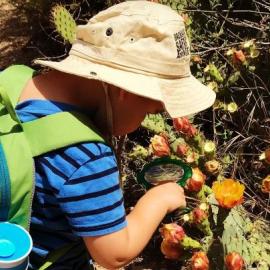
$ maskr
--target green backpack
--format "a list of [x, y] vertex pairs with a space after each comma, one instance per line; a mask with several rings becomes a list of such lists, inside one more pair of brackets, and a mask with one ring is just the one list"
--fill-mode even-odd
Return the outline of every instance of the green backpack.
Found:
[[[29, 231], [31, 215], [31, 208], [35, 185], [35, 176], [34, 157], [67, 146], [86, 141], [97, 142], [104, 142], [104, 140], [94, 129], [86, 115], [76, 112], [61, 112], [28, 122], [21, 123], [14, 109], [17, 103], [23, 88], [26, 84], [28, 80], [34, 76], [35, 71], [28, 67], [20, 65], [14, 65], [0, 73], [0, 222], [6, 221], [20, 225]], [[57, 254], [53, 254], [54, 259], [64, 253], [67, 248], [66, 246]], [[45, 269], [50, 263], [41, 269]]]

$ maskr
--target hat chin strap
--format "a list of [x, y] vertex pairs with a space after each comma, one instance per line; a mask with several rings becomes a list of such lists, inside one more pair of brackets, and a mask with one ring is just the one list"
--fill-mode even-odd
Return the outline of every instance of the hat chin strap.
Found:
[[105, 97], [106, 113], [106, 122], [109, 133], [109, 135], [112, 135], [113, 133], [113, 114], [111, 101], [109, 95], [109, 88], [108, 84], [102, 81], [103, 88], [105, 93]]

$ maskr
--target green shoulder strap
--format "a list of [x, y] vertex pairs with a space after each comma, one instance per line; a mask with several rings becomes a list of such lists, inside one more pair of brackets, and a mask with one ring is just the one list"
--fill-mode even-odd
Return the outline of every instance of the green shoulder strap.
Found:
[[104, 139], [95, 130], [88, 118], [83, 114], [76, 112], [62, 112], [51, 115], [32, 121], [23, 123], [22, 125], [24, 133], [28, 140], [29, 145], [31, 149], [33, 157], [40, 155], [53, 150], [59, 149], [59, 148], [77, 143], [90, 141], [95, 142], [104, 142]]
[[14, 107], [19, 97], [21, 91], [25, 84], [33, 75], [33, 70], [24, 66], [13, 66], [0, 73], [0, 157], [1, 161], [0, 178], [0, 221], [9, 221], [18, 224], [29, 230], [32, 197], [33, 193], [34, 165], [31, 151], [23, 132], [22, 126], [15, 112]]
[[22, 65], [13, 65], [6, 69], [0, 73], [0, 84], [7, 92], [8, 90], [8, 95], [10, 99], [13, 109], [16, 105], [20, 96], [21, 92], [23, 88], [31, 77], [33, 77], [36, 71], [26, 66]]

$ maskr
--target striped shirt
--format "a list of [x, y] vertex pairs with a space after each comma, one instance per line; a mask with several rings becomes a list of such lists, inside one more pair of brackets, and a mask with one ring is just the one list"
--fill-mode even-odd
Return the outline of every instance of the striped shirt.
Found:
[[[85, 142], [62, 148], [45, 154], [35, 158], [36, 180], [32, 211], [31, 226], [30, 231], [33, 239], [34, 245], [31, 257], [32, 269], [35, 269], [40, 262], [49, 252], [67, 243], [78, 241], [81, 237], [88, 236], [95, 236], [108, 234], [120, 230], [126, 226], [125, 212], [123, 204], [123, 196], [119, 184], [119, 175], [115, 156], [110, 147], [102, 143]], [[16, 111], [21, 121], [26, 122], [51, 114], [63, 111], [80, 110], [71, 105], [58, 102], [54, 102], [46, 100], [33, 100], [22, 101], [16, 107]], [[71, 262], [67, 259], [69, 267], [64, 269], [84, 269], [81, 264], [86, 264], [85, 259], [81, 259], [85, 254], [85, 249], [81, 248], [80, 256], [77, 254], [74, 258], [74, 252], [72, 253], [75, 261]]]

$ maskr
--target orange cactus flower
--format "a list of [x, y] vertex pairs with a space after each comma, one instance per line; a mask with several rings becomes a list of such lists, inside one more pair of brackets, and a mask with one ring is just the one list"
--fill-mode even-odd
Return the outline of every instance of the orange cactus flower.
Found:
[[185, 237], [185, 233], [183, 228], [177, 224], [175, 223], [171, 223], [169, 224], [165, 224], [160, 230], [161, 235], [164, 241], [169, 242], [167, 243], [177, 244]]
[[240, 254], [239, 254], [236, 252], [230, 252], [232, 253], [228, 253], [225, 259], [225, 263], [226, 267], [227, 270], [242, 270], [244, 266], [244, 261]]
[[267, 177], [263, 179], [262, 184], [262, 185], [261, 189], [263, 193], [270, 193], [270, 175], [267, 176]]
[[243, 195], [245, 187], [240, 183], [239, 182], [232, 179], [225, 179], [224, 181], [220, 182], [217, 181], [213, 183], [212, 189], [215, 195], [215, 197], [221, 207], [229, 209], [232, 208], [237, 205], [241, 204], [243, 201]]
[[207, 256], [205, 252], [199, 251], [200, 252], [195, 252], [191, 259], [191, 264], [192, 270], [208, 270], [209, 268], [209, 261]]
[[157, 157], [168, 156], [170, 155], [170, 148], [168, 142], [164, 137], [159, 135], [155, 135], [151, 140], [151, 146], [153, 150], [154, 155], [159, 156]]
[[189, 191], [193, 192], [197, 192], [200, 191], [205, 182], [206, 177], [201, 171], [199, 168], [192, 168], [192, 177], [188, 179], [186, 187]]
[[165, 258], [175, 260], [179, 259], [181, 256], [183, 251], [182, 250], [180, 246], [180, 245], [169, 243], [167, 241], [163, 240], [160, 247], [161, 251], [165, 257]]

